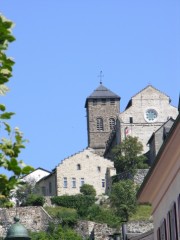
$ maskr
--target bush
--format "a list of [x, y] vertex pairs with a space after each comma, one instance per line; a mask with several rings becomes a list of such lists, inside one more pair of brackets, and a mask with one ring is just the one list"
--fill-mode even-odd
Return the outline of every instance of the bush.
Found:
[[73, 230], [69, 228], [63, 228], [63, 227], [59, 225], [57, 226], [51, 223], [47, 232], [41, 232], [35, 233], [35, 232], [30, 234], [32, 240], [60, 240], [58, 239], [67, 240], [82, 240], [82, 238]]
[[85, 184], [80, 187], [80, 191], [83, 195], [90, 196], [88, 195], [93, 196], [95, 197], [96, 195], [96, 191], [93, 186], [88, 184]]
[[24, 206], [43, 206], [45, 202], [45, 198], [43, 196], [35, 194], [32, 194], [28, 195], [28, 196], [26, 200], [27, 201], [22, 204]]
[[81, 216], [86, 216], [87, 212], [89, 206], [93, 205], [95, 202], [95, 197], [93, 196], [87, 196], [80, 194], [76, 194], [78, 195], [68, 195], [52, 197], [51, 200], [52, 204], [56, 204], [56, 205], [65, 207], [69, 208], [73, 208], [77, 210], [78, 214]]

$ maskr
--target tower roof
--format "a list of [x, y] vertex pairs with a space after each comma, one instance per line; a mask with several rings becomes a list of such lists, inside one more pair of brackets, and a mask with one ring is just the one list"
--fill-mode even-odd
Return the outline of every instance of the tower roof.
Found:
[[119, 96], [111, 91], [111, 90], [108, 89], [101, 84], [100, 84], [98, 88], [94, 90], [92, 94], [88, 97], [86, 99], [85, 107], [87, 107], [87, 103], [89, 99], [101, 99], [103, 98], [108, 99], [112, 98], [121, 100], [120, 99], [120, 96]]

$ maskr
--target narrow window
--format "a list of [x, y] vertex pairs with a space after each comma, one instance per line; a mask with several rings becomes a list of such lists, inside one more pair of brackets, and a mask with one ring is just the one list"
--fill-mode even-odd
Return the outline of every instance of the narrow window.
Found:
[[167, 240], [167, 236], [166, 225], [166, 219], [164, 219], [160, 227], [160, 239], [163, 240]]
[[43, 196], [46, 196], [46, 190], [45, 186], [42, 186], [41, 189]]
[[102, 105], [106, 105], [106, 99], [101, 99], [101, 103]]
[[76, 178], [72, 178], [72, 188], [76, 188]]
[[130, 123], [133, 123], [133, 117], [130, 117], [129, 119]]
[[79, 164], [77, 164], [77, 170], [81, 170], [81, 165]]
[[97, 168], [98, 172], [101, 172], [101, 167], [99, 165]]
[[64, 177], [63, 182], [64, 189], [65, 188], [67, 188], [67, 177]]
[[173, 205], [168, 214], [169, 218], [170, 235], [170, 239], [176, 240], [178, 239], [177, 228], [177, 223], [176, 208], [176, 204], [174, 201]]
[[82, 179], [81, 177], [80, 182], [80, 186], [83, 186], [85, 182], [83, 177]]
[[113, 98], [111, 99], [110, 100], [110, 105], [115, 105], [115, 99]]
[[97, 104], [97, 99], [93, 99], [93, 106], [96, 106]]
[[52, 184], [53, 183], [49, 182], [49, 194], [53, 193], [52, 192]]
[[114, 118], [110, 118], [109, 121], [109, 126], [112, 131], [115, 127], [115, 119]]
[[101, 118], [97, 118], [97, 130], [99, 131], [103, 131], [104, 130], [103, 123], [103, 119]]
[[105, 179], [102, 179], [102, 188], [105, 188]]

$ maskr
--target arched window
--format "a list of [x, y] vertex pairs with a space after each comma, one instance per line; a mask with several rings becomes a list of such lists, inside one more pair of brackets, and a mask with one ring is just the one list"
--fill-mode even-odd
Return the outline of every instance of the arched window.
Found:
[[103, 131], [104, 130], [103, 123], [103, 119], [101, 118], [97, 118], [97, 130], [99, 131]]
[[109, 126], [111, 130], [113, 130], [115, 126], [115, 119], [114, 118], [110, 118], [109, 121]]

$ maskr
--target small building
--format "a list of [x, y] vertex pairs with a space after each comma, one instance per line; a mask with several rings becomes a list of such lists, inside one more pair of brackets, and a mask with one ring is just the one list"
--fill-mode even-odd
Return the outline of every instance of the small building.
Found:
[[80, 193], [80, 188], [84, 183], [92, 185], [95, 189], [97, 195], [101, 195], [106, 193], [110, 187], [110, 177], [116, 174], [116, 170], [115, 170], [113, 162], [100, 156], [96, 154], [94, 150], [90, 148], [89, 148], [77, 153], [65, 159], [56, 167], [52, 173], [40, 180], [37, 184], [41, 189], [43, 195], [48, 196], [56, 195], [58, 196], [67, 194], [71, 195]]
[[40, 167], [38, 168], [37, 168], [33, 171], [30, 173], [26, 175], [22, 178], [24, 181], [29, 183], [34, 184], [44, 177], [50, 174], [51, 172]]
[[138, 201], [141, 203], [150, 203], [152, 206], [152, 210], [154, 225], [154, 240], [176, 240], [180, 239], [180, 114], [179, 114], [172, 127], [166, 139], [160, 149], [152, 166], [139, 190], [138, 195]]

